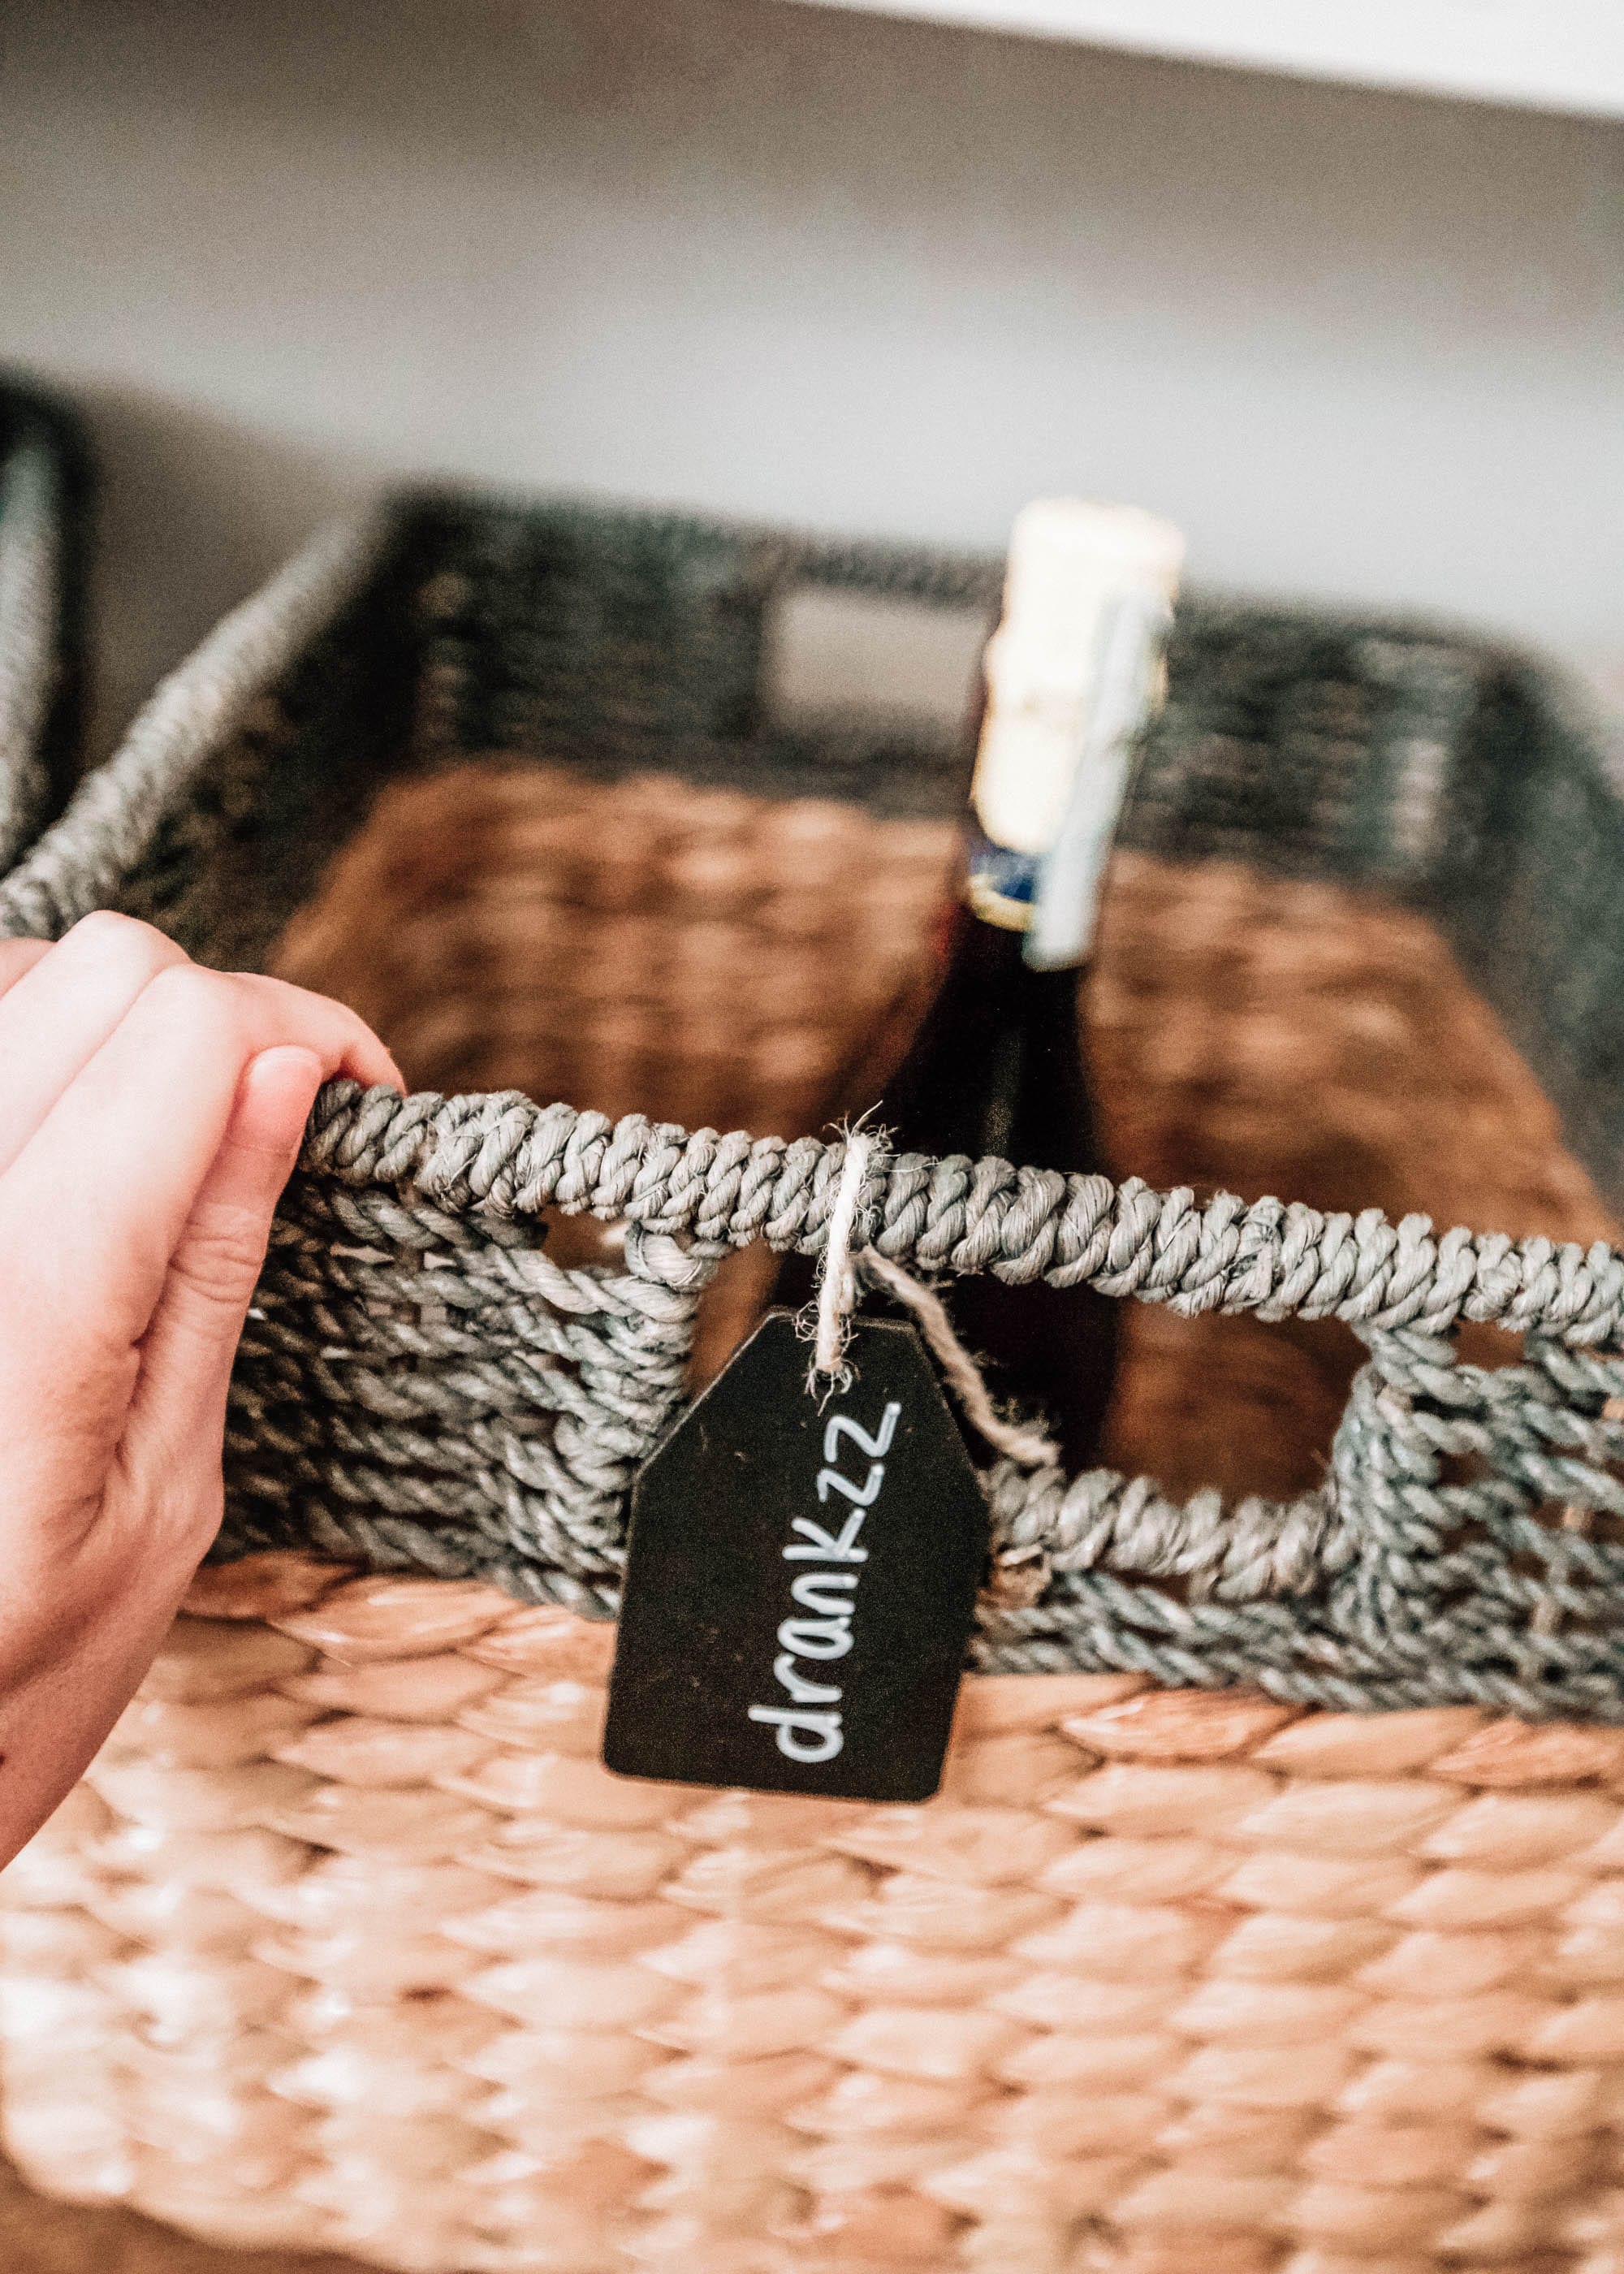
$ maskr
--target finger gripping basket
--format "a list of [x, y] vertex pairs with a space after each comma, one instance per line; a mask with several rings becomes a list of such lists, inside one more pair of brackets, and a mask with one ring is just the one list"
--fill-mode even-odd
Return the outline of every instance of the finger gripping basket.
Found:
[[[1624, 1653], [1619, 1616], [1623, 1266], [1605, 1238], [1620, 1170], [1600, 925], [1624, 875], [1607, 757], [1560, 689], [1515, 659], [1424, 632], [1194, 604], [1180, 616], [1169, 700], [1124, 824], [1088, 1021], [1121, 1186], [996, 1162], [876, 1156], [860, 1197], [861, 1238], [926, 1278], [984, 1270], [1135, 1297], [1109, 1468], [1077, 1479], [984, 1457], [993, 1550], [945, 1789], [923, 1809], [720, 1795], [613, 1779], [595, 1761], [632, 1473], [764, 1291], [771, 1250], [822, 1246], [846, 1154], [816, 1130], [917, 1006], [963, 783], [951, 731], [849, 684], [811, 686], [792, 645], [822, 609], [876, 608], [914, 637], [983, 621], [996, 566], [613, 515], [425, 501], [325, 541], [218, 632], [0, 889], [0, 927], [51, 936], [97, 905], [159, 921], [193, 953], [343, 992], [434, 1090], [325, 1093], [282, 1212], [233, 1386], [222, 1551], [88, 1781], [0, 1883], [7, 2141], [35, 2183], [237, 2243], [324, 2248], [425, 2274], [654, 2269], [1302, 2274], [1488, 2265], [1605, 2273], [1624, 2261]], [[1563, 1109], [1582, 1168], [1507, 1035]]]

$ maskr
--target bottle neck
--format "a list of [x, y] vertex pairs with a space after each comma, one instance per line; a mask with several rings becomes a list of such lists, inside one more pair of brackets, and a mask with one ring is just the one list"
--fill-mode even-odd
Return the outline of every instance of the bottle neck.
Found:
[[989, 628], [989, 643], [978, 665], [967, 721], [969, 747], [974, 754], [975, 770], [963, 849], [959, 900], [948, 910], [949, 937], [944, 941], [944, 950], [968, 927], [1001, 937], [1009, 960], [1018, 960], [1033, 922], [1042, 880], [1045, 851], [1018, 850], [1011, 843], [998, 841], [985, 825], [986, 756], [989, 740], [990, 692], [987, 659], [1001, 622], [995, 615]]
[[1019, 936], [1023, 942], [1030, 935], [1042, 885], [1044, 859], [996, 844], [978, 827], [972, 828], [966, 846], [962, 892], [963, 906], [978, 922], [1002, 932]]
[[1129, 787], [1143, 728], [1159, 700], [1162, 651], [1171, 609], [1160, 591], [1132, 588], [1115, 594], [1100, 606], [1088, 647], [1087, 699], [1071, 711], [999, 712], [996, 681], [984, 682], [977, 727], [978, 757], [972, 800], [976, 825], [966, 856], [965, 899], [980, 921], [1023, 935], [1023, 959], [1036, 970], [1075, 970], [1088, 959], [1106, 864]]

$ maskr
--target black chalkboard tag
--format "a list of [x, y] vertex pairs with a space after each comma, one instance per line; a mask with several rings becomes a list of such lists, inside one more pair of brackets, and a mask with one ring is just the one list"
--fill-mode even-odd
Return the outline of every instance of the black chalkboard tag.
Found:
[[989, 1540], [986, 1500], [930, 1361], [909, 1324], [859, 1316], [846, 1352], [850, 1385], [822, 1400], [807, 1390], [808, 1350], [788, 1312], [771, 1312], [647, 1461], [634, 1487], [628, 1552], [603, 1758], [619, 1774], [690, 1783], [891, 1802], [922, 1802], [937, 1789]]

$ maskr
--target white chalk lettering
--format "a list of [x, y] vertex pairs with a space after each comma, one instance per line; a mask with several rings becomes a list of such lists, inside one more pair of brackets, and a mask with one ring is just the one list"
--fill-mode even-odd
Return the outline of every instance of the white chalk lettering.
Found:
[[878, 1433], [873, 1438], [848, 1416], [840, 1413], [833, 1417], [826, 1428], [823, 1443], [823, 1457], [826, 1464], [836, 1464], [839, 1458], [839, 1441], [842, 1434], [849, 1434], [869, 1460], [883, 1460], [889, 1450], [901, 1411], [900, 1404], [893, 1401], [886, 1405]]
[[810, 1681], [798, 1671], [793, 1653], [783, 1653], [775, 1660], [773, 1671], [775, 1677], [797, 1706], [838, 1705], [842, 1696], [841, 1686]]
[[[748, 1719], [774, 1728], [776, 1747], [786, 1758], [812, 1766], [837, 1758], [844, 1744], [841, 1685], [816, 1680], [799, 1670], [797, 1659], [830, 1663], [852, 1652], [859, 1573], [850, 1570], [807, 1570], [791, 1579], [791, 1602], [814, 1616], [786, 1616], [777, 1628], [773, 1677], [792, 1702], [789, 1706], [749, 1706]], [[838, 1533], [802, 1514], [792, 1517], [791, 1530], [800, 1537], [782, 1547], [784, 1561], [851, 1565], [866, 1562], [868, 1550], [856, 1543], [868, 1510], [876, 1503], [884, 1483], [885, 1464], [903, 1409], [892, 1400], [884, 1408], [877, 1430], [871, 1434], [848, 1415], [834, 1415], [825, 1430], [816, 1490], [819, 1502], [826, 1504], [832, 1491], [850, 1504], [851, 1511]], [[869, 1461], [868, 1472], [859, 1487], [836, 1467], [846, 1435]]]
[[854, 1510], [838, 1536], [808, 1518], [798, 1516], [792, 1519], [792, 1529], [803, 1536], [802, 1543], [786, 1546], [782, 1552], [785, 1560], [820, 1560], [847, 1562], [866, 1562], [868, 1549], [853, 1545], [864, 1519], [861, 1510]]
[[840, 1600], [843, 1593], [848, 1594], [857, 1587], [857, 1575], [851, 1572], [816, 1572], [798, 1575], [791, 1585], [792, 1599], [799, 1605], [826, 1618], [849, 1619], [853, 1607], [852, 1601]]
[[[841, 1750], [844, 1741], [838, 1713], [769, 1707], [753, 1705], [748, 1710], [752, 1721], [777, 1725], [776, 1741], [778, 1751], [791, 1760], [815, 1765], [833, 1758]], [[804, 1739], [800, 1733], [809, 1732]]]
[[820, 1660], [832, 1660], [846, 1656], [853, 1645], [849, 1613], [838, 1616], [811, 1619], [787, 1618], [780, 1623], [776, 1635], [780, 1646], [792, 1653]]
[[861, 1489], [856, 1487], [836, 1470], [825, 1466], [818, 1474], [816, 1487], [819, 1500], [826, 1502], [831, 1490], [836, 1491], [859, 1507], [865, 1510], [873, 1504], [883, 1482], [884, 1466], [883, 1462], [874, 1462]]

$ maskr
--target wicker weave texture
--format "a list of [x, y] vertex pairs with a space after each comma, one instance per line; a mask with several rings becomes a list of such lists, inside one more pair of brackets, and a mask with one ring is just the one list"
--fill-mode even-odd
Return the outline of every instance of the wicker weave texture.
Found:
[[[873, 1103], [928, 987], [930, 934], [954, 856], [951, 823], [893, 820], [832, 800], [750, 798], [643, 774], [605, 785], [564, 769], [469, 764], [391, 787], [277, 945], [279, 975], [346, 1001], [387, 1037], [410, 1085], [430, 1090], [517, 1091], [665, 1121], [800, 1136]], [[1115, 862], [1082, 1016], [1110, 1158], [1120, 1174], [1248, 1195], [1282, 1191], [1323, 1209], [1378, 1208], [1588, 1244], [1614, 1227], [1528, 1069], [1426, 918], [1341, 885], [1278, 878], [1238, 862], [1178, 862], [1124, 852]], [[1334, 1323], [1206, 1317], [1130, 1304], [1123, 1324], [1129, 1348], [1107, 1455], [1122, 1470], [1152, 1473], [1170, 1490], [1291, 1495], [1316, 1481], [1362, 1351]], [[707, 1380], [771, 1295], [777, 1260], [760, 1246], [726, 1259], [701, 1306], [694, 1380]], [[548, 1253], [580, 1263], [606, 1253], [596, 1224], [554, 1216]], [[1506, 1356], [1502, 1337], [1466, 1328], [1463, 1344], [1481, 1361]]]
[[608, 1632], [477, 1586], [336, 1576], [297, 1557], [264, 1557], [209, 1577], [82, 1792], [6, 1878], [4, 2017], [10, 2150], [38, 2184], [77, 2198], [119, 2197], [221, 2240], [338, 2250], [425, 2274], [605, 2274], [625, 2268], [837, 2274], [958, 2265], [983, 2274], [1417, 2273], [1437, 2265], [1614, 2274], [1624, 2243], [1624, 1734], [1490, 1720], [1465, 1707], [1381, 1717], [1302, 1714], [1255, 1693], [1158, 1692], [1127, 1676], [970, 1680], [944, 1794], [921, 1810], [732, 1796], [613, 1780], [595, 1761]]
[[283, 977], [339, 992], [402, 1051], [414, 1084], [447, 1090], [510, 1090], [681, 1123], [798, 1136], [818, 1126], [840, 1090], [853, 1045], [894, 1013], [920, 972], [931, 921], [947, 890], [956, 835], [951, 822], [886, 820], [834, 799], [763, 799], [643, 773], [605, 786], [562, 768], [473, 764], [391, 787], [279, 945], [275, 966]]
[[[1414, 911], [1322, 881], [1289, 881], [1239, 862], [1178, 862], [1124, 852], [1114, 862], [1084, 1013], [1107, 1148], [1116, 1167], [1154, 1185], [1296, 1194], [1324, 1210], [1379, 1205], [1392, 1220], [1418, 1211], [1438, 1222], [1490, 1221], [1511, 1233], [1589, 1242], [1617, 1235], [1590, 1178], [1564, 1145], [1555, 1111], [1433, 924]], [[1124, 1319], [1127, 1348], [1108, 1456], [1122, 1470], [1152, 1473], [1179, 1493], [1214, 1484], [1229, 1495], [1300, 1493], [1320, 1475], [1360, 1351], [1354, 1337], [1332, 1323], [1216, 1316], [1196, 1319], [1136, 1303]], [[1479, 1364], [1504, 1363], [1504, 1337], [1466, 1326], [1459, 1344]]]
[[[619, 1783], [593, 1761], [610, 1630], [458, 1582], [358, 1580], [298, 1557], [265, 1556], [214, 1573], [86, 1787], [6, 1879], [1, 2003], [11, 2151], [42, 2188], [130, 2205], [222, 2243], [335, 2251], [432, 2274], [687, 2268], [832, 2274], [961, 2265], [982, 2274], [1400, 2273], [1466, 2266], [1613, 2274], [1624, 2082], [1614, 1890], [1624, 1889], [1624, 1733], [1494, 1720], [1470, 1707], [1370, 1718], [1299, 1712], [1252, 1692], [1156, 1691], [1133, 1675], [971, 1678], [944, 1796], [923, 1811], [822, 1809]], [[1389, 1208], [1481, 1209], [1514, 1230], [1591, 1237], [1603, 1218], [1536, 1088], [1425, 923], [1343, 891], [1128, 857], [1116, 868], [1088, 1026], [1112, 1137], [1131, 1166], [1263, 1190], [1285, 1162], [1329, 1203], [1357, 1177]], [[469, 1079], [565, 1088], [556, 1051], [580, 1045], [523, 977], [531, 945], [598, 902], [598, 808], [519, 862], [533, 802], [495, 777], [490, 809], [505, 817], [431, 954], [412, 920], [417, 862], [450, 860], [389, 806], [288, 943], [304, 975], [375, 1012], [419, 1080], [437, 1077], [435, 1005], [464, 972]], [[1357, 1344], [1335, 1325], [1177, 1316], [1132, 1305], [1116, 1454], [1183, 1487], [1298, 1490], [1321, 1458]], [[649, 1057], [624, 1102], [658, 1113], [660, 1059]], [[297, 1488], [305, 1455], [281, 1447], [266, 1495]], [[1319, 1052], [1302, 1101], [1282, 1075], [1306, 1050]], [[821, 1000], [836, 1004], [845, 966], [827, 955]], [[650, 990], [670, 966], [644, 933]], [[429, 1480], [443, 1513], [465, 1479]], [[419, 904], [432, 941], [440, 884]]]
[[[447, 1092], [518, 1090], [675, 1123], [798, 1136], [872, 1102], [879, 1074], [899, 1050], [928, 970], [930, 930], [949, 885], [958, 833], [951, 820], [893, 819], [832, 798], [769, 799], [644, 773], [605, 784], [560, 766], [516, 767], [493, 757], [391, 786], [277, 945], [279, 975], [347, 1001], [391, 1043], [412, 1085]], [[688, 1379], [694, 1389], [709, 1380], [770, 1298], [778, 1261], [761, 1247], [726, 1260], [701, 1308]], [[558, 1217], [550, 1230], [552, 1254], [578, 1264], [601, 1260], [606, 1250], [598, 1226]]]
[[[827, 799], [770, 799], [654, 778], [458, 764], [388, 789], [282, 941], [282, 970], [349, 999], [383, 1028], [415, 1081], [514, 1085], [477, 1110], [377, 1101], [326, 1132], [291, 1193], [237, 1374], [227, 1465], [237, 1547], [307, 1543], [385, 1567], [414, 1562], [601, 1614], [615, 1608], [627, 1481], [688, 1383], [709, 1373], [771, 1291], [772, 1255], [760, 1242], [727, 1259], [694, 1321], [695, 1284], [740, 1231], [722, 1198], [697, 1252], [547, 1208], [545, 1192], [591, 1198], [576, 1168], [607, 1122], [538, 1118], [520, 1100], [593, 1081], [600, 1035], [606, 1095], [650, 1116], [797, 1126], [872, 1101], [920, 993], [950, 831]], [[1144, 1670], [1170, 1681], [1266, 1678], [1304, 1703], [1492, 1703], [1509, 1712], [1618, 1713], [1611, 1622], [1594, 1626], [1617, 1560], [1618, 1368], [1532, 1343], [1522, 1374], [1457, 1366], [1443, 1336], [1373, 1335], [1372, 1374], [1336, 1443], [1334, 1496], [1318, 1480], [1359, 1345], [1345, 1326], [1309, 1320], [1137, 1326], [1118, 1420], [1122, 1455], [1160, 1480], [1161, 1496], [1121, 1472], [1077, 1482], [991, 1473], [1002, 1582], [984, 1616], [981, 1664], [995, 1671]], [[1432, 1196], [1539, 1232], [1596, 1237], [1604, 1218], [1534, 1084], [1424, 920], [1336, 886], [1126, 855], [1111, 893], [1089, 1025], [1119, 1159], [1235, 1186], [1382, 1198], [1398, 1214]], [[742, 1143], [648, 1128], [617, 1192], [650, 1194], [649, 1147], [677, 1169], [651, 1219], [695, 1227], [695, 1198]], [[1108, 1284], [1124, 1292], [1155, 1265], [1162, 1235], [1123, 1202], [1141, 1261]], [[1445, 1465], [1455, 1452], [1491, 1457], [1494, 1490], [1463, 1493]], [[796, 1153], [783, 1134], [758, 1141], [762, 1168], [793, 1196]], [[950, 1167], [912, 1189], [948, 1224], [964, 1186]], [[929, 1247], [906, 1185], [896, 1202], [899, 1258]], [[1298, 1495], [1223, 1513], [1212, 1488]], [[1546, 1573], [1538, 1595], [1500, 1576], [1512, 1555]], [[496, 1207], [471, 1206], [470, 1175], [506, 1187]]]
[[[765, 1218], [815, 1249], [839, 1155], [787, 1140], [853, 1105], [906, 1029], [954, 803], [948, 761], [861, 733], [803, 746], [755, 727], [752, 595], [795, 558], [680, 531], [472, 515], [455, 575], [345, 538], [291, 569], [158, 698], [119, 759], [0, 895], [6, 928], [52, 931], [98, 902], [153, 915], [206, 957], [260, 959], [358, 1004], [419, 1082], [510, 1095], [327, 1100], [282, 1215], [233, 1393], [230, 1539], [447, 1576], [357, 1578], [281, 1555], [214, 1572], [89, 1781], [4, 1883], [0, 2013], [11, 2149], [40, 2182], [241, 2244], [341, 2250], [404, 2270], [850, 2274], [960, 2264], [981, 2274], [1384, 2274], [1442, 2267], [1620, 2274], [1624, 2051], [1611, 1944], [1622, 1741], [1572, 1716], [1620, 1711], [1620, 1424], [1608, 1410], [1620, 1260], [1539, 1243], [1605, 1238], [1605, 1216], [1528, 1073], [1426, 923], [1350, 885], [1420, 890], [1471, 807], [1481, 660], [1199, 611], [1109, 910], [1087, 1022], [1117, 1164], [1152, 1180], [1312, 1204], [1241, 1212], [1139, 1186], [1104, 1200], [1099, 1276], [1179, 1301], [1307, 1309], [1273, 1322], [1133, 1304], [1114, 1455], [1177, 1494], [1216, 1484], [1199, 1518], [1117, 1476], [1102, 1504], [991, 1475], [1002, 1553], [1041, 1531], [1038, 1600], [989, 1599], [981, 1663], [1175, 1667], [1160, 1691], [1131, 1669], [972, 1680], [944, 1796], [926, 1811], [815, 1810], [616, 1782], [593, 1759], [609, 1632], [571, 1614], [613, 1608], [628, 1479], [680, 1394], [697, 1312], [713, 1358], [766, 1291]], [[925, 1270], [1010, 1264], [1094, 1203], [998, 1164], [896, 1164], [876, 1188], [874, 1234]], [[1520, 1370], [1505, 1336], [1465, 1329], [1473, 1370], [1451, 1368], [1446, 1330], [1471, 1306], [1548, 1329]], [[1357, 1341], [1372, 1341], [1345, 1481], [1319, 1492]], [[1311, 1205], [1500, 1225], [1531, 1246], [1317, 1216]], [[1393, 776], [1428, 750], [1447, 756], [1442, 839]], [[1446, 1704], [1375, 1719], [1302, 1710], [1304, 1697], [1415, 1701]], [[731, 1310], [697, 1276], [742, 1240]], [[1200, 1278], [1226, 1239], [1239, 1243], [1231, 1284]], [[605, 1106], [695, 1128], [609, 1127]], [[1506, 1719], [1519, 1687], [1555, 1721]], [[857, 584], [900, 573], [853, 554]]]
[[[1621, 1394], [1624, 1257], [1386, 1217], [1284, 1203], [914, 1156], [873, 1167], [858, 1201], [863, 1237], [904, 1269], [1092, 1285], [1192, 1313], [1256, 1311], [1353, 1327], [1372, 1349], [1322, 1488], [1226, 1510], [1215, 1494], [1183, 1501], [1130, 1475], [989, 1474], [1002, 1568], [1019, 1559], [1037, 1598], [1001, 1607], [981, 1663], [1005, 1671], [1140, 1670], [1172, 1682], [1266, 1679], [1308, 1703], [1410, 1705], [1468, 1700], [1527, 1715], [1624, 1717], [1624, 1647], [1613, 1609], [1624, 1575]], [[762, 809], [682, 854], [633, 828], [617, 905], [635, 872], [666, 891], [697, 851], [726, 907], [816, 898], [773, 836], [793, 809], [849, 808], [833, 839], [861, 856], [861, 816], [936, 830], [957, 811], [962, 765], [943, 732], [906, 730], [878, 699], [816, 718], [778, 707], [770, 659], [789, 600], [808, 584], [926, 610], [989, 597], [991, 566], [874, 547], [831, 548], [657, 516], [441, 501], [327, 535], [226, 622], [150, 703], [120, 750], [0, 886], [0, 930], [53, 935], [94, 906], [148, 915], [204, 960], [257, 965], [356, 850], [350, 840], [381, 796], [447, 771], [492, 835], [469, 762], [615, 786], [643, 774]], [[503, 1584], [519, 1597], [613, 1611], [626, 1480], [667, 1414], [690, 1352], [696, 1281], [727, 1251], [767, 1244], [818, 1252], [842, 1171], [842, 1147], [539, 1105], [520, 1093], [348, 1096], [338, 1085], [320, 1103], [236, 1376], [227, 1474], [229, 1545], [299, 1546]], [[1494, 651], [1416, 632], [1199, 605], [1182, 612], [1169, 658], [1169, 699], [1124, 822], [1129, 846], [1429, 900], [1515, 1016], [1562, 953], [1560, 1082], [1583, 1087], [1582, 1137], [1605, 1115], [1589, 954], [1531, 921], [1506, 939], [1485, 877], [1522, 892], [1556, 824], [1508, 835], [1502, 789], [1510, 774], [1568, 800], [1610, 795], [1605, 753], [1561, 717], [1560, 694]], [[866, 1016], [856, 953], [797, 959], [781, 922], [630, 928], [634, 1001], [601, 967], [616, 925], [575, 906], [504, 999], [506, 1063], [560, 1010], [588, 1047], [600, 1020], [613, 1079], [667, 1078], [723, 1120], [748, 1075], [786, 1112], [833, 1067], [838, 1000], [861, 1049], [840, 1071], [853, 1082], [890, 1020]], [[558, 1211], [627, 1219], [627, 1269], [590, 1251], [574, 1279], [535, 1251]], [[479, 1021], [441, 953], [416, 1013], [468, 1081]], [[613, 913], [616, 863], [588, 822], [538, 811], [544, 862], [596, 874]], [[1456, 1360], [1450, 1336], [1462, 1317], [1528, 1333], [1528, 1365], [1497, 1377]], [[891, 862], [879, 856], [822, 885], [850, 920]], [[472, 964], [491, 982], [491, 905], [476, 891], [459, 910]], [[728, 1042], [718, 928], [749, 960], [731, 978], [745, 1040]]]
[[[929, 935], [954, 850], [950, 823], [891, 820], [831, 800], [763, 800], [643, 774], [608, 786], [560, 768], [462, 765], [391, 787], [284, 936], [274, 960], [281, 975], [342, 998], [385, 1034], [414, 1088], [525, 1092], [695, 1126], [746, 1126], [795, 1137], [872, 1104], [928, 984]], [[1552, 1107], [1426, 918], [1340, 885], [1269, 877], [1239, 862], [1185, 863], [1123, 852], [1114, 864], [1083, 1015], [1110, 1158], [1123, 1174], [1251, 1195], [1284, 1190], [1320, 1209], [1376, 1207], [1588, 1243], [1613, 1231], [1588, 1176], [1565, 1148]], [[1348, 1330], [1327, 1322], [1207, 1317], [1132, 1304], [1108, 1458], [1174, 1491], [1290, 1495], [1317, 1482], [1362, 1351]], [[691, 1382], [707, 1380], [771, 1297], [777, 1259], [759, 1246], [727, 1258], [702, 1302]], [[560, 1216], [549, 1226], [549, 1253], [575, 1263], [604, 1257], [600, 1227]], [[1507, 1355], [1502, 1337], [1467, 1328], [1465, 1347], [1485, 1362]]]

